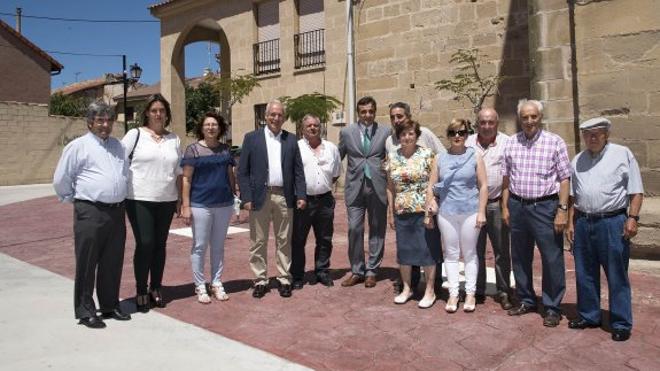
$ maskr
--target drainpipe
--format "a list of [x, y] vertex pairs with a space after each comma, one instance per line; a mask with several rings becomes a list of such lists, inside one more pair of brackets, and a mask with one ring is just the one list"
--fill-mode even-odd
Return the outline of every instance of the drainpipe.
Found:
[[567, 0], [569, 11], [569, 26], [570, 36], [571, 58], [572, 88], [573, 119], [573, 126], [575, 149], [576, 153], [579, 153], [581, 144], [579, 127], [580, 121], [579, 98], [578, 75], [577, 61], [575, 21], [575, 0]]
[[355, 101], [356, 97], [355, 84], [355, 69], [353, 37], [353, 0], [346, 0], [347, 24], [347, 71], [348, 93], [348, 124], [355, 122]]
[[22, 12], [22, 8], [18, 7], [16, 9], [16, 30], [20, 35], [21, 31], [22, 27], [21, 28]]

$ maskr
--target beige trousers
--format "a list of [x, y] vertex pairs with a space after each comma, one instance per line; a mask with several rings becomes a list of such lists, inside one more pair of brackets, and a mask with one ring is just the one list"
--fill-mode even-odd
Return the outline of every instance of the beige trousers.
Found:
[[268, 252], [267, 248], [270, 225], [272, 221], [275, 236], [276, 248], [276, 254], [278, 274], [277, 279], [282, 284], [290, 284], [291, 246], [291, 242], [293, 209], [287, 208], [285, 197], [281, 192], [275, 191], [267, 191], [265, 202], [261, 209], [250, 211], [249, 219], [251, 244], [250, 251], [250, 266], [256, 277], [255, 284], [268, 284], [267, 265], [267, 260]]

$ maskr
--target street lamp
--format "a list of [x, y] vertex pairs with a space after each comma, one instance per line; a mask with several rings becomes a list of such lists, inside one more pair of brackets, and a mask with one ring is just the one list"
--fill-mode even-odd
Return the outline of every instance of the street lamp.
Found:
[[123, 101], [124, 123], [124, 133], [128, 132], [127, 115], [127, 93], [129, 84], [132, 85], [136, 83], [141, 78], [142, 68], [136, 63], [130, 66], [130, 77], [128, 76], [127, 69], [126, 55], [122, 55], [123, 67], [121, 76], [116, 75], [112, 75], [113, 80], [105, 83], [110, 85], [119, 84], [123, 84]]

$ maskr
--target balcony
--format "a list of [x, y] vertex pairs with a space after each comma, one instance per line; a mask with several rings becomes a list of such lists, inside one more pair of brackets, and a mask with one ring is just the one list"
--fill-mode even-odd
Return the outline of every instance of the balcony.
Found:
[[253, 63], [254, 67], [254, 74], [258, 76], [268, 74], [280, 72], [279, 40], [280, 39], [274, 39], [272, 40], [260, 42], [253, 45], [253, 55], [254, 59]]
[[301, 33], [294, 35], [295, 61], [295, 69], [321, 67], [325, 65], [324, 29], [319, 29], [317, 30]]

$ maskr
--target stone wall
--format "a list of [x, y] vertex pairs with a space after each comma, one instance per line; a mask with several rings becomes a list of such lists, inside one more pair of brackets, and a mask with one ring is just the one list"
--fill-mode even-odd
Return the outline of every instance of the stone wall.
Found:
[[515, 105], [518, 99], [529, 96], [527, 9], [525, 0], [488, 0], [484, 1], [456, 0], [365, 0], [356, 6], [359, 21], [356, 30], [357, 82], [358, 96], [373, 95], [381, 105], [378, 118], [382, 122], [388, 122], [387, 104], [401, 100], [411, 104], [414, 116], [441, 137], [453, 117], [473, 117], [469, 104], [455, 101], [451, 93], [437, 91], [434, 86], [435, 81], [452, 77], [456, 71], [448, 61], [458, 49], [477, 48], [487, 57], [482, 61], [482, 72], [487, 75], [495, 74], [505, 78], [500, 87], [500, 96], [485, 103], [496, 107], [500, 113], [503, 129], [509, 132], [515, 131]]
[[654, 195], [660, 194], [660, 0], [619, 0], [603, 2], [579, 2], [575, 8], [580, 117], [581, 121], [596, 116], [606, 116], [613, 121], [612, 140], [627, 146], [633, 151], [642, 169], [645, 191]]
[[[48, 183], [52, 182], [52, 176], [64, 146], [69, 142], [77, 137], [88, 132], [85, 119], [60, 116], [49, 116], [47, 104], [0, 102], [0, 156], [3, 160], [0, 164], [0, 186], [26, 184]], [[120, 138], [123, 134], [122, 125], [115, 124], [113, 135]]]

